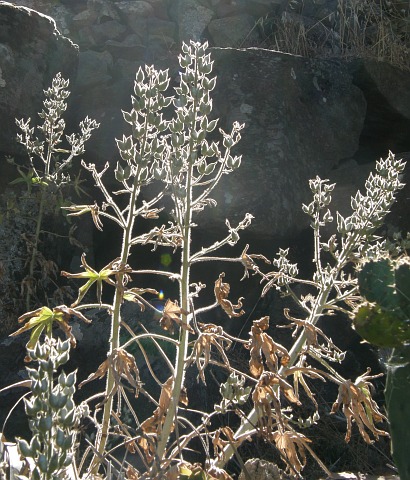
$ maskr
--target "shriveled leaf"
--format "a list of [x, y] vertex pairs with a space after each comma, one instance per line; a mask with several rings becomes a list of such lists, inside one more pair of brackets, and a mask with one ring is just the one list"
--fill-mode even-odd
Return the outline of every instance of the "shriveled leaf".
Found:
[[222, 272], [219, 276], [218, 280], [216, 280], [214, 290], [215, 296], [218, 303], [220, 305], [230, 318], [234, 317], [238, 317], [244, 314], [244, 310], [240, 310], [239, 312], [234, 311], [242, 308], [242, 303], [243, 297], [239, 298], [236, 305], [232, 304], [232, 302], [228, 300], [228, 296], [230, 291], [230, 285], [227, 283], [225, 283], [221, 280], [224, 278], [225, 274]]
[[339, 388], [338, 396], [332, 407], [331, 413], [335, 413], [341, 406], [347, 422], [347, 429], [345, 439], [346, 443], [350, 441], [352, 429], [352, 423], [355, 422], [359, 429], [361, 435], [365, 441], [369, 444], [373, 443], [366, 429], [370, 431], [377, 440], [380, 436], [388, 436], [387, 432], [377, 429], [374, 423], [387, 421], [386, 417], [380, 412], [376, 403], [371, 396], [370, 388], [371, 384], [369, 380], [381, 376], [379, 375], [369, 376], [370, 369], [368, 369], [365, 375], [359, 376], [354, 383], [350, 379], [340, 383]]
[[225, 352], [226, 349], [228, 349], [232, 342], [230, 339], [224, 337], [222, 327], [211, 324], [198, 324], [201, 331], [196, 341], [195, 342], [192, 354], [189, 359], [188, 364], [193, 363], [195, 360], [199, 373], [199, 377], [205, 385], [206, 383], [204, 371], [210, 361], [212, 344], [220, 354], [225, 365], [229, 367], [229, 360]]
[[286, 460], [287, 466], [287, 471], [292, 474], [296, 471], [299, 476], [300, 474], [306, 464], [306, 454], [307, 444], [312, 441], [310, 440], [302, 434], [291, 430], [278, 429], [272, 436], [276, 446], [282, 456]]
[[[298, 319], [290, 315], [288, 308], [284, 308], [284, 313], [285, 317], [292, 322], [289, 327], [296, 327], [292, 335], [292, 336], [296, 336], [300, 328], [303, 328], [306, 336], [306, 342], [307, 348], [310, 348], [329, 358], [334, 358], [343, 353], [320, 328], [305, 320]], [[323, 338], [326, 342], [325, 344], [319, 343], [319, 337]], [[284, 328], [289, 328], [287, 326], [281, 327]]]
[[172, 398], [174, 378], [172, 376], [163, 384], [159, 400], [159, 404], [152, 416], [145, 420], [141, 425], [141, 430], [145, 435], [139, 438], [137, 441], [140, 446], [143, 450], [148, 462], [153, 460], [155, 452], [155, 447], [154, 442], [148, 441], [149, 435], [155, 434], [155, 438], [159, 434]]
[[[231, 428], [227, 426], [219, 428], [215, 433], [214, 437], [212, 442], [214, 447], [216, 456], [219, 457], [221, 456], [225, 447], [229, 445], [233, 446], [236, 450], [241, 445], [246, 438], [242, 437], [238, 440], [234, 438], [234, 434]], [[224, 478], [222, 477], [215, 477], [218, 478]], [[225, 437], [225, 439], [221, 437]]]
[[243, 276], [241, 280], [242, 280], [249, 277], [249, 270], [257, 272], [259, 271], [259, 267], [257, 265], [254, 261], [254, 259], [257, 259], [262, 260], [267, 264], [271, 264], [271, 263], [264, 255], [260, 254], [248, 254], [247, 252], [249, 248], [249, 245], [247, 244], [241, 254], [241, 261], [245, 269], [244, 275]]
[[140, 388], [140, 381], [139, 370], [133, 355], [132, 355], [122, 348], [119, 348], [114, 350], [108, 358], [98, 367], [97, 371], [89, 375], [90, 376], [79, 384], [79, 388], [91, 381], [102, 378], [107, 374], [108, 370], [112, 370], [114, 377], [114, 385], [110, 395], [117, 393], [121, 386], [121, 380], [124, 379], [135, 389], [135, 397], [138, 397]]
[[252, 375], [257, 378], [261, 376], [264, 370], [264, 367], [262, 353], [263, 355], [267, 366], [271, 372], [278, 372], [279, 358], [281, 366], [286, 366], [289, 362], [290, 357], [287, 349], [273, 340], [265, 331], [269, 326], [269, 317], [265, 316], [258, 320], [255, 320], [251, 329], [251, 338], [247, 347], [250, 351], [250, 370]]
[[133, 287], [135, 288], [128, 289], [124, 292], [123, 297], [124, 300], [133, 302], [139, 304], [137, 305], [141, 308], [141, 312], [145, 310], [144, 300], [142, 296], [143, 294], [148, 293], [152, 294], [153, 295], [158, 295], [158, 291], [154, 289], [150, 288], [141, 288]]
[[178, 302], [176, 301], [174, 302], [168, 299], [165, 305], [161, 319], [160, 318], [160, 323], [163, 329], [171, 332], [172, 334], [174, 331], [174, 325], [175, 323], [182, 328], [187, 330], [192, 333], [195, 333], [191, 326], [182, 319], [181, 320], [181, 315], [188, 315], [188, 312], [178, 306]]

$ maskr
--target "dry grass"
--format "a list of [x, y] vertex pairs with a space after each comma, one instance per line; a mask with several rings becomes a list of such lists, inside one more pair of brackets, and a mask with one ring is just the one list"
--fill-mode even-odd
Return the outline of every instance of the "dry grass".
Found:
[[293, 7], [284, 12], [280, 18], [261, 18], [258, 22], [258, 26], [264, 37], [263, 47], [274, 49], [278, 51], [309, 57], [338, 56], [345, 58], [370, 58], [386, 62], [405, 70], [410, 70], [410, 57], [409, 53], [410, 39], [410, 2], [406, 5], [402, 2], [389, 2], [382, 0], [338, 0], [337, 9], [321, 19], [316, 21], [304, 15], [304, 0], [293, 3]]

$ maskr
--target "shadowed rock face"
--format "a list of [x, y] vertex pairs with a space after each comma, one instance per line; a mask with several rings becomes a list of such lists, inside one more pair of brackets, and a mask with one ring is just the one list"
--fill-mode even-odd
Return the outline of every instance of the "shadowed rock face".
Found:
[[[308, 180], [317, 174], [332, 179], [333, 170], [348, 159], [350, 168], [386, 155], [389, 148], [395, 151], [408, 151], [409, 102], [408, 74], [384, 63], [366, 60], [351, 62], [335, 59], [309, 59], [259, 48], [240, 49], [214, 48], [212, 52], [218, 81], [214, 94], [214, 115], [220, 117], [220, 126], [227, 130], [235, 120], [246, 124], [242, 139], [235, 153], [244, 155], [241, 169], [225, 178], [215, 194], [219, 209], [209, 209], [202, 214], [207, 229], [224, 228], [225, 217], [238, 222], [247, 211], [256, 216], [251, 230], [257, 238], [285, 238], [300, 234], [308, 225], [308, 218], [301, 214], [300, 204], [309, 200]], [[114, 139], [127, 132], [120, 109], [129, 109], [135, 72], [141, 64], [153, 64], [158, 68], [170, 68], [171, 78], [178, 78], [177, 52], [182, 38], [208, 39], [211, 45], [229, 45], [259, 44], [262, 35], [259, 23], [247, 32], [238, 20], [246, 20], [250, 25], [264, 15], [280, 17], [287, 2], [255, 0], [238, 1], [148, 0], [135, 2], [130, 0], [91, 0], [87, 1], [15, 0], [20, 5], [33, 6], [54, 17], [60, 29], [81, 46], [77, 74], [77, 48], [56, 30], [54, 20], [24, 8], [1, 2], [0, 47], [0, 114], [3, 122], [0, 137], [0, 152], [11, 154], [17, 153], [15, 117], [36, 118], [41, 105], [42, 89], [48, 87], [54, 74], [61, 70], [66, 78], [70, 78], [72, 91], [67, 118], [70, 132], [87, 114], [102, 124], [87, 144], [86, 159], [102, 166], [107, 162], [115, 162], [118, 155]], [[324, 8], [332, 11], [334, 0], [314, 2], [308, 0], [303, 15], [316, 23]], [[233, 39], [240, 34], [246, 35], [246, 42]], [[347, 205], [352, 188], [347, 180]]]
[[220, 215], [239, 220], [247, 210], [256, 217], [252, 229], [257, 236], [290, 236], [308, 225], [308, 218], [301, 215], [301, 203], [309, 201], [308, 179], [315, 175], [325, 175], [343, 159], [352, 156], [356, 151], [366, 112], [366, 102], [362, 92], [354, 85], [345, 65], [336, 61], [312, 60], [262, 49], [251, 48], [246, 50], [224, 49], [213, 49], [212, 54], [215, 59], [218, 82], [214, 97], [215, 110], [224, 128], [236, 120], [246, 125], [236, 153], [244, 155], [242, 165], [234, 174], [224, 178], [216, 194]]
[[15, 140], [16, 134], [15, 118], [37, 118], [37, 112], [41, 111], [43, 96], [43, 89], [48, 88], [54, 76], [60, 71], [68, 78], [75, 76], [78, 60], [78, 48], [67, 38], [60, 34], [53, 19], [37, 12], [24, 7], [17, 7], [7, 2], [0, 2], [0, 115], [2, 126], [0, 133], [0, 151], [9, 154], [14, 154], [19, 151]]

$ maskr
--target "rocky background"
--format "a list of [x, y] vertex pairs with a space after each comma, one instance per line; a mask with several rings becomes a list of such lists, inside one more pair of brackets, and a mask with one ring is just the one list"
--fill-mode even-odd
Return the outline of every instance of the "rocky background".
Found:
[[[338, 0], [273, 1], [269, 0], [17, 0], [14, 4], [37, 9], [43, 15], [0, 1], [0, 115], [2, 122], [0, 137], [0, 153], [12, 155], [21, 154], [21, 148], [15, 141], [16, 129], [14, 118], [35, 117], [42, 103], [42, 89], [49, 85], [53, 76], [60, 70], [71, 83], [69, 125], [75, 125], [87, 115], [102, 124], [87, 146], [87, 159], [101, 164], [115, 160], [117, 153], [114, 139], [125, 133], [121, 110], [129, 107], [135, 73], [141, 64], [154, 64], [158, 68], [170, 68], [172, 76], [178, 77], [176, 58], [182, 40], [208, 40], [214, 51], [218, 84], [215, 94], [215, 114], [227, 128], [234, 120], [245, 122], [246, 128], [239, 148], [244, 158], [243, 167], [221, 185], [217, 198], [221, 215], [212, 213], [207, 220], [213, 229], [228, 217], [234, 220], [248, 211], [255, 215], [254, 234], [268, 239], [298, 235], [307, 225], [307, 219], [300, 215], [300, 204], [308, 198], [307, 180], [313, 175], [331, 176], [344, 189], [343, 181], [360, 181], [368, 170], [360, 166], [386, 155], [389, 149], [398, 154], [409, 151], [410, 102], [408, 41], [410, 37], [409, 5], [407, 1], [387, 2], [390, 6], [376, 12], [376, 1], [354, 2]], [[384, 37], [384, 50], [375, 50], [374, 45], [381, 43], [378, 33], [382, 23], [389, 34]], [[352, 19], [356, 19], [356, 37], [352, 33]], [[351, 173], [353, 167], [358, 173], [344, 176], [344, 168]], [[3, 172], [1, 181], [4, 186], [8, 177]], [[280, 52], [301, 53], [310, 56], [292, 55]]]
[[[10, 191], [9, 182], [16, 178], [16, 169], [4, 159], [10, 155], [24, 163], [26, 156], [15, 140], [17, 132], [14, 118], [37, 118], [43, 99], [43, 91], [58, 71], [71, 81], [66, 133], [76, 132], [76, 125], [87, 115], [101, 123], [86, 146], [85, 160], [102, 165], [107, 161], [115, 165], [117, 157], [115, 139], [127, 133], [120, 109], [129, 109], [134, 77], [139, 66], [152, 63], [158, 68], [169, 68], [172, 78], [178, 78], [177, 56], [182, 40], [207, 40], [211, 47], [218, 81], [214, 94], [214, 114], [226, 130], [235, 120], [247, 124], [236, 153], [244, 155], [241, 168], [223, 179], [215, 195], [219, 207], [202, 214], [202, 225], [210, 238], [224, 228], [226, 217], [234, 224], [248, 211], [256, 217], [244, 239], [255, 250], [272, 258], [278, 247], [293, 246], [294, 259], [309, 266], [311, 258], [311, 232], [308, 218], [301, 213], [301, 204], [310, 202], [308, 179], [317, 175], [337, 182], [333, 207], [347, 214], [351, 195], [361, 187], [376, 159], [386, 156], [389, 150], [410, 160], [410, 26], [408, 1], [285, 0], [19, 0], [12, 3], [0, 2], [0, 193]], [[3, 213], [0, 225], [0, 262], [3, 280], [0, 307], [2, 317], [21, 314], [12, 302], [19, 289], [5, 290], [6, 278], [14, 279], [25, 262], [16, 260], [24, 255], [25, 246], [20, 237], [26, 225], [19, 225]], [[22, 347], [6, 337], [10, 330], [2, 325], [1, 331], [0, 387], [18, 379], [21, 372]], [[111, 260], [115, 245], [108, 228], [102, 236], [93, 236], [93, 223], [82, 225], [82, 240], [96, 257], [103, 255], [102, 265]], [[408, 210], [409, 187], [400, 193], [400, 200], [389, 219], [384, 233], [410, 230]], [[268, 312], [280, 314], [281, 307], [271, 299], [258, 303], [260, 292], [254, 285], [248, 294], [247, 315], [256, 307], [254, 314]], [[81, 251], [71, 246], [59, 256], [66, 269], [78, 260]], [[369, 350], [356, 350], [352, 360], [360, 372], [369, 361]], [[104, 344], [108, 331], [101, 329], [100, 335], [83, 331], [91, 345]], [[348, 331], [342, 348], [355, 349], [359, 340]], [[1, 207], [11, 213], [9, 196]], [[337, 324], [339, 338], [344, 327]], [[215, 279], [218, 272], [207, 272]]]

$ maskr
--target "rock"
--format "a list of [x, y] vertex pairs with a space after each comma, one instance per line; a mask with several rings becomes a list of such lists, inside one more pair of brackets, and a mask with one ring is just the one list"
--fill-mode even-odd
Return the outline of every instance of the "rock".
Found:
[[112, 77], [109, 73], [109, 69], [113, 66], [113, 60], [111, 54], [106, 51], [100, 53], [89, 50], [84, 52], [80, 52], [79, 59], [79, 65], [76, 83], [76, 87], [79, 91], [83, 91], [94, 88], [99, 85], [103, 85], [110, 81]]
[[70, 10], [65, 6], [55, 2], [55, 0], [14, 0], [13, 4], [30, 8], [53, 18], [56, 23], [58, 30], [63, 34], [68, 36], [70, 33], [70, 28], [71, 20], [72, 16]]
[[86, 27], [90, 27], [97, 19], [97, 17], [94, 13], [87, 9], [86, 9], [73, 16], [72, 21], [73, 28], [76, 30], [79, 30]]
[[141, 20], [145, 18], [150, 17], [154, 15], [154, 8], [148, 2], [144, 1], [124, 0], [116, 3], [116, 6], [120, 12], [124, 23], [130, 27], [137, 35], [141, 26]]
[[389, 149], [393, 152], [409, 151], [410, 111], [410, 81], [408, 73], [386, 63], [368, 59], [357, 59], [347, 64], [352, 75], [354, 83], [364, 92], [368, 105], [365, 122], [362, 133], [360, 149], [358, 159], [361, 163], [365, 161], [373, 161], [382, 156], [387, 156]]
[[156, 35], [160, 36], [163, 35], [169, 37], [176, 38], [177, 30], [177, 26], [175, 22], [164, 20], [159, 19], [155, 17], [147, 19], [147, 27], [149, 35]]
[[1, 2], [0, 7], [0, 116], [2, 120], [2, 127], [0, 131], [0, 152], [14, 154], [21, 150], [15, 140], [17, 129], [14, 118], [37, 118], [37, 112], [41, 110], [43, 98], [43, 90], [49, 87], [54, 76], [60, 71], [65, 78], [73, 78], [77, 69], [78, 59], [78, 49], [69, 39], [63, 36], [57, 29], [55, 21], [49, 17], [24, 7], [19, 7], [7, 2]]
[[168, 9], [169, 4], [168, 0], [146, 0], [153, 8], [155, 17], [156, 17], [162, 20], [169, 20]]
[[120, 16], [118, 12], [113, 3], [109, 0], [87, 0], [87, 7], [90, 12], [91, 16], [94, 18], [96, 23], [103, 23], [108, 20], [113, 20], [120, 21]]
[[410, 87], [409, 73], [386, 63], [374, 60], [363, 59], [356, 62], [361, 65], [361, 75], [366, 77], [367, 82], [372, 84], [372, 88], [380, 94], [392, 109], [398, 114], [408, 120], [410, 120]]
[[123, 59], [118, 59], [115, 64], [115, 70], [120, 73], [120, 74], [128, 83], [132, 86], [136, 76], [136, 73], [140, 67], [144, 68], [144, 63], [140, 61], [129, 60]]
[[120, 38], [127, 30], [125, 26], [115, 20], [110, 20], [102, 24], [94, 25], [91, 28], [94, 39], [95, 44], [101, 44], [108, 40], [115, 40]]
[[224, 17], [237, 15], [243, 13], [247, 13], [248, 0], [241, 0], [234, 3], [229, 0], [219, 0], [213, 7], [216, 14], [216, 18], [224, 18]]
[[198, 4], [197, 0], [176, 0], [173, 9], [176, 9], [176, 16], [179, 27], [179, 38], [180, 42], [184, 41], [186, 42], [190, 40], [199, 41], [203, 40], [205, 30], [215, 13], [210, 9], [204, 6]]
[[143, 59], [145, 55], [146, 50], [144, 45], [142, 44], [139, 36], [135, 34], [130, 34], [121, 42], [112, 40], [108, 40], [105, 44], [108, 51], [116, 58], [126, 59], [130, 60]]
[[302, 213], [301, 204], [310, 201], [309, 179], [316, 175], [327, 176], [330, 170], [342, 159], [352, 156], [357, 149], [366, 111], [366, 102], [362, 93], [353, 83], [347, 69], [342, 62], [307, 59], [265, 50], [255, 49], [240, 50], [214, 48], [212, 52], [215, 63], [218, 80], [214, 95], [215, 115], [221, 118], [221, 127], [227, 130], [234, 120], [246, 125], [235, 154], [243, 154], [242, 166], [231, 175], [224, 177], [213, 196], [218, 203], [219, 208], [204, 214], [205, 228], [223, 228], [225, 217], [235, 224], [248, 212], [255, 216], [250, 232], [260, 238], [272, 236], [287, 237], [296, 234], [309, 225], [309, 218]]
[[209, 23], [208, 28], [214, 46], [223, 47], [238, 47], [240, 48], [249, 45], [254, 45], [261, 41], [257, 28], [255, 28], [255, 20], [251, 15], [243, 14], [214, 20]]

